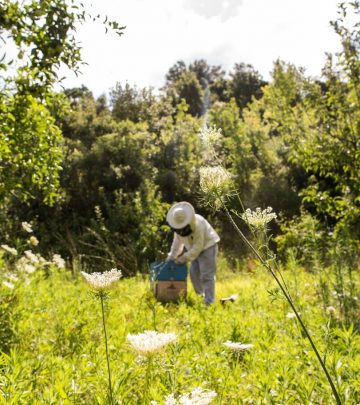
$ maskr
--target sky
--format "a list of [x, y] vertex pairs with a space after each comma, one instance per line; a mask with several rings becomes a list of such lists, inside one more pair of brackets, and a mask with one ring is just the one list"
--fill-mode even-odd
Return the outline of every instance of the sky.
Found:
[[131, 86], [161, 88], [165, 83], [165, 76], [169, 69], [179, 60], [184, 61], [187, 65], [195, 60], [204, 59], [211, 65], [220, 65], [228, 74], [236, 63], [249, 63], [262, 75], [265, 80], [270, 80], [274, 61], [280, 59], [306, 69], [306, 75], [319, 78], [326, 59], [326, 52], [334, 53], [340, 50], [340, 40], [329, 23], [337, 18], [337, 0], [150, 0], [86, 0], [85, 4], [87, 9], [95, 14], [107, 15], [111, 20], [115, 20], [126, 27], [122, 36], [111, 33], [105, 34], [105, 28], [101, 24], [89, 22], [79, 27], [77, 37], [81, 44], [83, 60], [88, 64], [81, 68], [82, 74], [77, 77], [72, 73], [64, 72], [68, 77], [63, 83], [64, 87], [77, 87], [83, 84], [91, 90], [96, 97], [110, 91], [118, 82], [124, 85], [128, 82]]

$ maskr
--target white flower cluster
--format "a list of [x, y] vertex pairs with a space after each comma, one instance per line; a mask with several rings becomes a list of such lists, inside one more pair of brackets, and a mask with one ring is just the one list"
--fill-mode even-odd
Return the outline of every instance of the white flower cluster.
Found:
[[201, 141], [203, 142], [206, 147], [212, 147], [217, 144], [220, 140], [222, 136], [220, 127], [218, 130], [215, 126], [209, 128], [206, 124], [202, 129], [201, 127], [200, 133], [199, 133]]
[[14, 289], [15, 285], [13, 283], [6, 281], [2, 281], [2, 284], [8, 288], [10, 289]]
[[34, 236], [31, 236], [28, 241], [29, 244], [33, 246], [37, 246], [39, 244], [39, 240]]
[[245, 344], [238, 342], [226, 341], [224, 344], [225, 346], [234, 351], [238, 352], [242, 352], [247, 350], [253, 347], [255, 345], [251, 344]]
[[96, 272], [90, 274], [85, 272], [81, 272], [81, 273], [85, 279], [92, 288], [96, 290], [105, 290], [111, 287], [114, 283], [118, 281], [122, 275], [120, 270], [114, 268], [108, 271], [102, 273]]
[[23, 272], [29, 274], [34, 273], [36, 270], [36, 266], [34, 266], [33, 262], [29, 260], [26, 256], [22, 256], [17, 262], [16, 264], [16, 268], [19, 272]]
[[127, 340], [135, 350], [140, 354], [144, 355], [153, 353], [157, 352], [163, 348], [163, 347], [172, 342], [176, 339], [176, 335], [173, 333], [161, 333], [154, 331], [144, 331], [146, 332], [134, 335], [130, 334], [127, 335]]
[[[217, 395], [215, 391], [207, 390], [200, 388], [196, 388], [188, 394], [183, 394], [178, 398], [174, 398], [176, 397], [172, 394], [165, 398], [165, 405], [206, 405], [210, 404]], [[152, 401], [152, 405], [156, 405], [157, 403], [156, 401]]]
[[52, 262], [54, 265], [60, 269], [66, 268], [65, 267], [65, 260], [58, 254], [54, 254], [52, 258]]
[[33, 231], [31, 224], [27, 222], [22, 222], [21, 225], [23, 229], [24, 230], [29, 233], [32, 233]]
[[255, 211], [254, 212], [249, 209], [247, 209], [244, 214], [242, 214], [241, 218], [249, 225], [254, 227], [255, 228], [265, 228], [266, 224], [270, 222], [272, 219], [276, 219], [277, 217], [276, 213], [272, 212], [272, 209], [273, 208], [269, 207], [263, 210], [257, 207]]
[[[294, 319], [296, 318], [296, 314], [294, 312], [290, 312], [286, 314], [286, 318], [290, 319]], [[299, 315], [301, 314], [299, 311]]]
[[18, 253], [16, 249], [15, 248], [11, 248], [11, 247], [5, 244], [3, 244], [2, 243], [1, 248], [4, 250], [8, 253], [14, 256], [16, 256]]
[[200, 186], [203, 192], [207, 193], [210, 192], [219, 191], [220, 193], [225, 189], [227, 192], [231, 184], [231, 177], [230, 173], [221, 166], [206, 166], [200, 168]]
[[34, 264], [38, 264], [39, 263], [39, 259], [37, 255], [36, 255], [30, 250], [26, 250], [24, 253], [26, 257], [30, 262]]
[[221, 197], [224, 197], [229, 194], [232, 186], [232, 179], [230, 173], [221, 166], [205, 166], [200, 168], [200, 187], [204, 195], [204, 200], [210, 205], [217, 210], [221, 205]]

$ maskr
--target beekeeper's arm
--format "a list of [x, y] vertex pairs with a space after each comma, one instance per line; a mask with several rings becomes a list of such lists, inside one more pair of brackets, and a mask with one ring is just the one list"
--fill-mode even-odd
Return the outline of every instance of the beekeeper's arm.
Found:
[[175, 260], [182, 252], [184, 248], [184, 244], [180, 239], [179, 235], [175, 233], [174, 234], [173, 241], [171, 247], [169, 254], [168, 252], [167, 260]]
[[204, 245], [204, 240], [205, 236], [204, 234], [204, 230], [201, 224], [197, 224], [193, 237], [193, 243], [190, 249], [176, 260], [180, 263], [184, 263], [187, 261], [193, 261], [199, 256], [203, 249]]

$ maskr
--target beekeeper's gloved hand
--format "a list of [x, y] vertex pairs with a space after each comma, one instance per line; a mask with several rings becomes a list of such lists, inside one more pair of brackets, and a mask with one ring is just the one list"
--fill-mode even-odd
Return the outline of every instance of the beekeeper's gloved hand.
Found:
[[177, 257], [175, 260], [176, 263], [181, 264], [186, 263], [187, 260], [186, 259], [184, 256], [184, 255]]
[[170, 255], [168, 255], [165, 261], [165, 262], [174, 261], [174, 257], [173, 257]]

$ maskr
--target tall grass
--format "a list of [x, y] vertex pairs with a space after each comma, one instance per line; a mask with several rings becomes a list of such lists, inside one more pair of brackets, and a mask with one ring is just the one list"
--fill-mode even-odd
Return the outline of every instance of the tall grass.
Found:
[[[209, 308], [205, 308], [189, 287], [188, 297], [178, 304], [160, 305], [149, 292], [148, 281], [139, 277], [120, 281], [111, 293], [112, 299], [108, 301], [107, 323], [108, 357], [112, 372], [114, 404], [145, 404], [143, 394], [147, 390], [146, 397], [163, 405], [165, 396], [173, 395], [176, 399], [198, 388], [217, 392], [213, 404], [296, 404], [303, 403], [332, 404], [333, 398], [327, 387], [327, 381], [296, 320], [290, 316], [287, 303], [283, 299], [267, 292], [276, 290], [276, 284], [255, 264], [251, 273], [229, 268], [224, 259], [220, 257], [217, 281], [217, 298], [237, 293], [238, 298], [235, 302], [222, 305], [218, 302]], [[52, 272], [47, 280], [37, 273], [28, 284], [20, 284], [11, 292], [16, 298], [16, 304], [12, 309], [12, 326], [18, 339], [14, 341], [9, 352], [1, 354], [0, 403], [9, 404], [67, 403], [72, 404], [109, 404], [107, 362], [104, 352], [104, 337], [99, 320], [99, 303], [92, 299], [79, 276], [63, 270]], [[308, 326], [315, 332], [313, 337], [321, 352], [326, 353], [326, 363], [335, 377], [337, 388], [344, 403], [355, 404], [360, 401], [360, 385], [358, 379], [360, 368], [360, 336], [353, 326], [343, 326], [334, 314], [324, 313], [318, 292], [318, 275], [307, 273], [293, 263], [292, 271], [284, 269], [288, 283], [297, 287], [297, 305], [308, 321]], [[154, 329], [154, 313], [158, 332], [177, 334], [177, 340], [152, 361], [151, 370], [129, 347], [126, 336]], [[223, 344], [227, 341], [254, 344], [252, 348], [238, 355]], [[358, 288], [360, 280], [357, 273], [354, 283]]]

